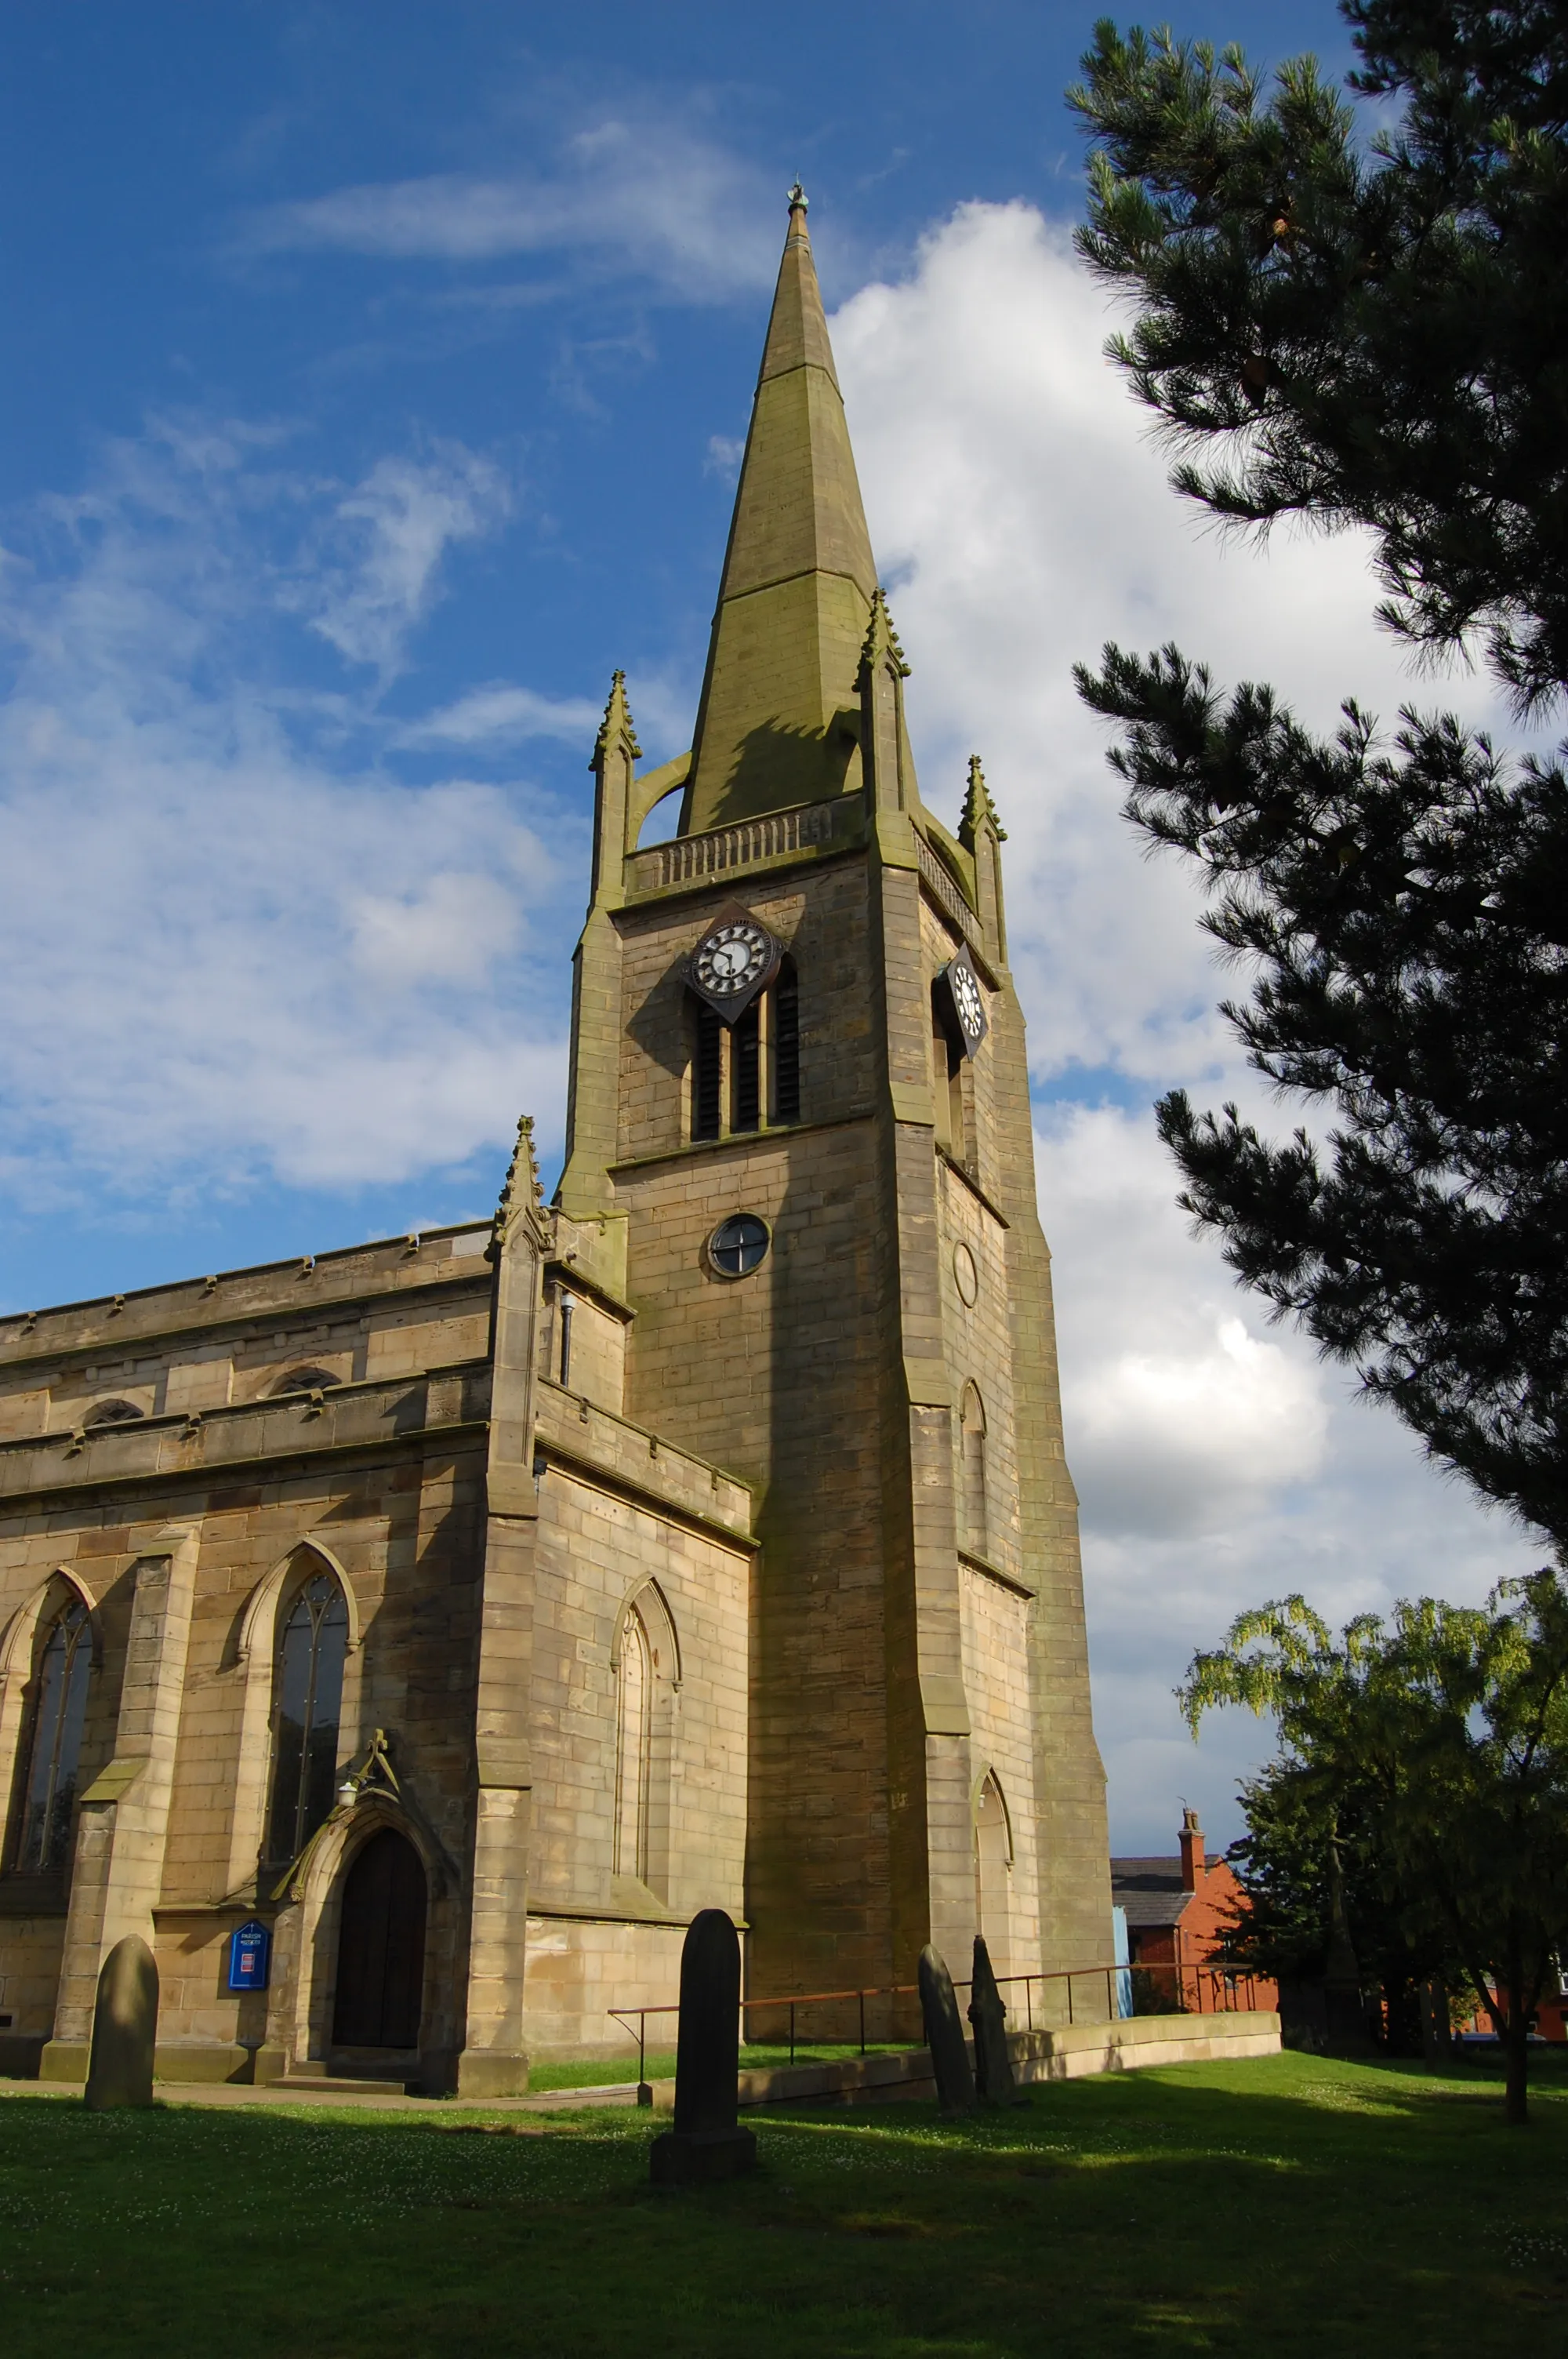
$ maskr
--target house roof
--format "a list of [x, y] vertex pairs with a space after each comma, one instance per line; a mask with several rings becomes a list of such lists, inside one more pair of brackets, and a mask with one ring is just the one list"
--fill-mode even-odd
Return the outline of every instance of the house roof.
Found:
[[1180, 1856], [1113, 1857], [1110, 1863], [1113, 1902], [1125, 1909], [1129, 1929], [1175, 1925], [1195, 1895], [1184, 1888]]

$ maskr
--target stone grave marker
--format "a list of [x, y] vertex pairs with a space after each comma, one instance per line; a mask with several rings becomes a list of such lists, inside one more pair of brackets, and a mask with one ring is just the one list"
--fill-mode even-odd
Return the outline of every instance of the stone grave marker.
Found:
[[1004, 2006], [983, 1936], [975, 1936], [970, 2003], [967, 2011], [974, 2034], [975, 2077], [980, 2104], [1010, 2106], [1019, 2100], [1007, 2045]]
[[653, 2182], [662, 2186], [708, 2183], [741, 2175], [756, 2166], [756, 2135], [737, 2124], [741, 1962], [736, 1927], [723, 1909], [699, 1911], [687, 1930], [682, 1951], [674, 2127], [653, 2140], [650, 2159]]
[[90, 2110], [106, 2110], [124, 2106], [151, 2106], [153, 2100], [154, 2059], [158, 2006], [158, 1976], [153, 1955], [142, 1937], [132, 1933], [114, 1945], [99, 1974], [84, 2103]]
[[957, 2115], [973, 2112], [976, 2102], [975, 2084], [957, 2001], [948, 1970], [939, 1954], [928, 1944], [921, 1951], [918, 1965], [918, 1980], [926, 2043], [932, 2055], [939, 2104], [944, 2114]]

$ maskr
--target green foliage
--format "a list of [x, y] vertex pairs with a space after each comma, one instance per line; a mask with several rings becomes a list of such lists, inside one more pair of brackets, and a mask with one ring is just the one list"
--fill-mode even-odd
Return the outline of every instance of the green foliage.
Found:
[[[1223, 1648], [1195, 1656], [1180, 1700], [1195, 1733], [1205, 1711], [1234, 1703], [1276, 1714], [1283, 1761], [1266, 1784], [1271, 1803], [1282, 1804], [1287, 1832], [1321, 1824], [1331, 1842], [1344, 1827], [1376, 1881], [1413, 1962], [1458, 1959], [1510, 2054], [1510, 2110], [1523, 2118], [1526, 2033], [1559, 1951], [1568, 1940], [1568, 1592], [1550, 1570], [1500, 1586], [1484, 1609], [1462, 1609], [1427, 1599], [1399, 1604], [1390, 1627], [1371, 1615], [1355, 1618], [1337, 1639], [1299, 1596], [1238, 1616]], [[1277, 1842], [1281, 1811], [1260, 1824]]]
[[[1238, 1277], [1301, 1324], [1485, 1494], [1568, 1545], [1568, 779], [1555, 764], [1500, 758], [1487, 737], [1407, 710], [1390, 744], [1353, 701], [1331, 741], [1310, 734], [1260, 684], [1227, 695], [1173, 647], [1142, 659], [1108, 646], [1099, 670], [1076, 673], [1085, 701], [1122, 729], [1110, 760], [1128, 786], [1127, 815], [1152, 843], [1190, 860], [1210, 890], [1209, 931], [1255, 977], [1249, 998], [1223, 1006], [1253, 1066], [1281, 1088], [1329, 1104], [1338, 1119], [1326, 1142], [1266, 1139], [1232, 1107], [1201, 1115], [1178, 1090], [1157, 1111], [1196, 1223], [1217, 1234]], [[1140, 310], [1112, 352], [1185, 453], [1175, 485], [1231, 523], [1264, 527], [1282, 513], [1371, 531], [1395, 628], [1432, 649], [1484, 637], [1496, 672], [1525, 706], [1559, 694], [1568, 658], [1568, 18], [1559, 7], [1351, 0], [1363, 94], [1405, 102], [1399, 127], [1359, 144], [1353, 111], [1305, 58], [1281, 68], [1269, 92], [1240, 55], [1100, 25], [1074, 102], [1097, 136], [1083, 253]]]
[[[1401, 122], [1362, 144], [1353, 111], [1306, 56], [1281, 66], [1269, 90], [1240, 52], [1100, 24], [1071, 101], [1097, 138], [1081, 250], [1099, 276], [1137, 298], [1138, 321], [1112, 348], [1138, 392], [1188, 450], [1176, 486], [1222, 516], [1251, 525], [1293, 512], [1334, 527], [1357, 522], [1374, 534], [1392, 625], [1425, 647], [1453, 647], [1480, 627], [1497, 669], [1525, 705], [1553, 696], [1568, 666], [1568, 276], [1561, 266], [1568, 202], [1568, 20], [1542, 0], [1490, 9], [1468, 0], [1352, 0], [1361, 93], [1406, 102]], [[1195, 455], [1218, 439], [1221, 458]]]

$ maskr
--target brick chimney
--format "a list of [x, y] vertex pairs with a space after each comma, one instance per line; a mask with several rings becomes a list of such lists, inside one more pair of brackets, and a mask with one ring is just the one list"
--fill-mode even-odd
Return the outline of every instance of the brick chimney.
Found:
[[1206, 1865], [1205, 1842], [1197, 1813], [1188, 1807], [1184, 1811], [1184, 1821], [1180, 1836], [1183, 1888], [1188, 1892], [1195, 1891], [1205, 1873]]

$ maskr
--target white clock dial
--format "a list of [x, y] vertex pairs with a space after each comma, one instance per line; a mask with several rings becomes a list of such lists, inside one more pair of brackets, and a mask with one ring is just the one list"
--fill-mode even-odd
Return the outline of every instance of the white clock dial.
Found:
[[718, 997], [730, 997], [744, 989], [768, 965], [773, 951], [770, 939], [758, 925], [739, 921], [730, 921], [715, 928], [698, 948], [695, 961], [696, 977], [706, 991]]
[[972, 1039], [979, 1038], [984, 1027], [983, 1005], [977, 983], [966, 967], [955, 967], [952, 977], [953, 995], [965, 1033]]

